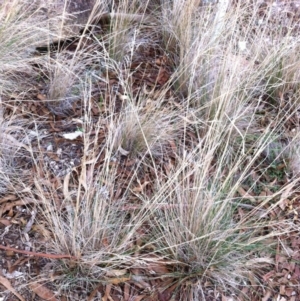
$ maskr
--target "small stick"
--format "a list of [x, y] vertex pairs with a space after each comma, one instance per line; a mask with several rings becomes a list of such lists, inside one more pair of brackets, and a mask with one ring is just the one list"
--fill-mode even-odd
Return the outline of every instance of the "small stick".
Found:
[[74, 256], [68, 255], [59, 255], [43, 253], [39, 253], [31, 251], [20, 250], [15, 248], [9, 247], [4, 246], [0, 245], [0, 249], [11, 251], [18, 253], [39, 257], [54, 259], [63, 259], [78, 260], [78, 258]]

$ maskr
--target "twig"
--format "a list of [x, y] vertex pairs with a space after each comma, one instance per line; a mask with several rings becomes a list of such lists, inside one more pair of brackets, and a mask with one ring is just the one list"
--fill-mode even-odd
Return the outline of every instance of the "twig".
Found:
[[18, 253], [34, 256], [39, 257], [54, 259], [63, 259], [78, 260], [78, 258], [74, 256], [68, 255], [59, 255], [43, 253], [39, 253], [31, 251], [20, 250], [15, 248], [9, 247], [4, 246], [0, 245], [0, 249], [11, 251]]

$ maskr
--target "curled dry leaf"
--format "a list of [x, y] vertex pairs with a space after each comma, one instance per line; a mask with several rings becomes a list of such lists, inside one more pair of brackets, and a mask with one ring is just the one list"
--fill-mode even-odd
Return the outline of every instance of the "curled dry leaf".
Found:
[[128, 156], [130, 152], [124, 149], [120, 146], [119, 145], [118, 151], [122, 154], [120, 155], [127, 156]]

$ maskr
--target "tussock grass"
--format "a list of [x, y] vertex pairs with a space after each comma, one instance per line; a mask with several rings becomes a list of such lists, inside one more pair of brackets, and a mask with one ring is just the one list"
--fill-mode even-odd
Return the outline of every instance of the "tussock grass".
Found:
[[[251, 197], [253, 186], [248, 190], [249, 195], [240, 196], [236, 192], [256, 165], [255, 160], [259, 158], [272, 141], [272, 136], [265, 133], [260, 134], [252, 143], [248, 142], [244, 147], [231, 144], [235, 137], [234, 132], [237, 126], [229, 122], [222, 131], [218, 123], [212, 122], [207, 132], [193, 151], [182, 156], [177, 167], [170, 173], [164, 182], [157, 183], [157, 189], [149, 203], [165, 204], [168, 209], [164, 210], [156, 210], [155, 215], [156, 226], [153, 231], [153, 239], [155, 243], [155, 250], [168, 260], [174, 260], [178, 261], [173, 277], [183, 279], [183, 283], [191, 281], [193, 285], [184, 286], [183, 300], [190, 300], [205, 299], [205, 286], [216, 287], [225, 295], [234, 292], [238, 294], [243, 286], [247, 286], [250, 282], [258, 286], [262, 285], [259, 279], [274, 262], [272, 257], [275, 252], [276, 242], [276, 236], [291, 231], [292, 225], [288, 222], [279, 224], [277, 221], [273, 223], [265, 219], [268, 210], [264, 209], [264, 205], [276, 198], [276, 194], [266, 197], [257, 196]], [[284, 193], [290, 194], [289, 186], [281, 190], [279, 194]], [[269, 234], [263, 234], [265, 228], [269, 229]], [[237, 214], [238, 209], [241, 215]]]
[[[43, 193], [43, 187], [36, 178], [35, 182], [37, 190], [34, 192], [45, 206], [44, 217], [51, 229], [55, 229], [53, 240], [48, 247], [56, 253], [73, 254], [79, 258], [79, 270], [94, 276], [105, 275], [112, 269], [117, 269], [121, 266], [126, 266], [131, 262], [134, 251], [133, 241], [138, 230], [148, 218], [149, 212], [147, 208], [136, 214], [129, 217], [128, 213], [122, 209], [126, 204], [126, 199], [131, 193], [133, 179], [129, 178], [128, 185], [120, 199], [113, 201], [115, 193], [120, 187], [118, 170], [116, 162], [123, 156], [134, 159], [143, 158], [148, 155], [155, 158], [163, 155], [163, 151], [168, 139], [174, 139], [178, 134], [176, 122], [176, 117], [174, 113], [164, 114], [165, 109], [156, 109], [152, 111], [142, 103], [136, 105], [132, 103], [123, 109], [123, 113], [117, 118], [112, 114], [107, 116], [105, 121], [99, 119], [98, 128], [107, 128], [105, 143], [101, 147], [99, 154], [98, 147], [90, 134], [91, 126], [88, 112], [86, 112], [86, 121], [83, 125], [85, 154], [81, 164], [81, 172], [77, 190], [71, 189], [75, 180], [70, 174], [65, 178], [63, 186], [63, 198], [61, 202], [62, 212], [46, 199]], [[105, 158], [100, 170], [93, 165], [100, 156]], [[57, 192], [52, 190], [50, 194], [56, 196]], [[88, 93], [86, 99], [88, 103]]]
[[135, 52], [142, 47], [148, 47], [156, 43], [157, 37], [148, 29], [156, 27], [154, 16], [145, 13], [153, 4], [155, 7], [155, 3], [147, 0], [145, 1], [136, 0], [130, 1], [126, 0], [111, 4], [112, 11], [106, 15], [106, 23], [104, 27], [105, 33], [100, 39], [101, 44], [102, 43], [105, 50], [116, 62], [120, 62], [124, 61], [124, 57], [131, 59]]
[[[32, 64], [35, 60], [32, 55], [36, 46], [41, 43], [45, 43], [51, 34], [47, 28], [47, 21], [41, 19], [41, 13], [40, 8], [32, 4], [16, 0], [12, 1], [5, 1], [1, 1], [0, 22], [1, 26], [0, 33], [0, 48], [1, 52], [0, 56], [1, 74], [0, 85], [1, 83], [1, 94], [11, 93], [18, 90], [28, 90], [32, 82], [24, 80], [27, 78], [36, 76]], [[18, 82], [18, 88], [16, 85]]]
[[[82, 114], [80, 121], [83, 154], [80, 165], [54, 184], [53, 177], [43, 162], [42, 137], [34, 150], [30, 146], [41, 133], [34, 115], [32, 124], [22, 130], [13, 126], [14, 114], [10, 113], [10, 121], [0, 119], [0, 186], [7, 187], [16, 180], [6, 170], [9, 159], [2, 140], [9, 135], [17, 148], [24, 148], [38, 174], [34, 175], [29, 194], [40, 206], [40, 225], [46, 221], [50, 234], [45, 245], [47, 252], [55, 254], [70, 254], [78, 260], [53, 262], [53, 269], [59, 274], [58, 281], [68, 287], [75, 286], [77, 277], [88, 286], [101, 281], [108, 283], [112, 277], [124, 276], [133, 285], [141, 279], [130, 275], [140, 269], [154, 281], [150, 268], [153, 263], [168, 267], [167, 276], [179, 285], [173, 295], [180, 300], [205, 300], [209, 289], [216, 290], [219, 296], [239, 296], [241, 300], [251, 299], [242, 288], [263, 293], [266, 285], [261, 277], [273, 268], [278, 236], [300, 229], [289, 220], [273, 220], [268, 216], [272, 210], [295, 193], [299, 177], [299, 128], [295, 125], [299, 119], [299, 37], [281, 31], [276, 34], [266, 26], [259, 27], [253, 12], [259, 7], [222, 1], [217, 5], [204, 1], [123, 1], [115, 2], [108, 14], [98, 1], [91, 20], [105, 12], [108, 19], [101, 34], [89, 32], [89, 23], [79, 38], [79, 46], [72, 53], [65, 51], [39, 60], [40, 71], [46, 84], [48, 107], [55, 116], [67, 118], [73, 111], [73, 104], [78, 101]], [[23, 69], [32, 76], [31, 57], [26, 54], [42, 31], [32, 28], [31, 13], [25, 19], [15, 0], [11, 14], [1, 10], [0, 53], [2, 93], [7, 94], [21, 79], [13, 76]], [[166, 54], [172, 63], [172, 74], [165, 86], [153, 88], [153, 95], [143, 86], [137, 93], [132, 90], [133, 71], [129, 67], [133, 60], [142, 60], [142, 54], [149, 45]], [[94, 96], [93, 92], [99, 82], [106, 84], [104, 96], [99, 97], [99, 115], [95, 121], [92, 111]], [[257, 188], [272, 185], [270, 179], [281, 186], [263, 195]], [[267, 21], [272, 19], [271, 11], [267, 11]], [[18, 181], [28, 187], [20, 175]], [[35, 139], [29, 135], [34, 127]], [[277, 166], [283, 163], [284, 168], [278, 171]], [[8, 190], [1, 188], [0, 195]], [[154, 275], [159, 278], [167, 275]]]
[[28, 172], [27, 168], [32, 162], [33, 148], [32, 150], [31, 144], [36, 138], [38, 134], [37, 128], [35, 128], [35, 122], [29, 122], [16, 114], [12, 117], [6, 118], [4, 116], [4, 109], [0, 103], [0, 144], [0, 174], [1, 172], [0, 180], [1, 186], [0, 193], [3, 195], [10, 193], [15, 193], [19, 189], [24, 189], [23, 182], [28, 176]]
[[87, 66], [90, 62], [90, 60], [82, 51], [78, 51], [75, 56], [66, 52], [56, 56], [55, 58], [50, 58], [48, 63], [45, 65], [46, 69], [45, 71], [48, 75], [47, 83], [48, 81], [47, 98], [47, 105], [51, 112], [59, 116], [68, 116], [75, 108], [73, 106], [75, 102], [83, 103], [79, 100], [83, 97], [82, 91], [84, 88], [84, 82], [87, 72]]
[[113, 121], [111, 127], [113, 144], [115, 150], [119, 150], [121, 153], [132, 156], [149, 154], [154, 157], [161, 156], [163, 155], [164, 151], [170, 140], [174, 139], [178, 133], [178, 117], [174, 113], [162, 108], [144, 108], [130, 104], [124, 108], [117, 121]]

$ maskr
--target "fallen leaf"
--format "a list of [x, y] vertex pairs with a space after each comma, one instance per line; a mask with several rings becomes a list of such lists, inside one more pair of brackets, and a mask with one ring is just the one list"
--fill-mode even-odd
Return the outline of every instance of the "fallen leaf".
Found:
[[266, 293], [262, 299], [262, 301], [268, 301], [271, 296], [271, 291], [269, 290], [267, 290]]
[[63, 184], [63, 193], [65, 200], [69, 200], [71, 196], [71, 194], [69, 190], [69, 185], [71, 173], [69, 173], [65, 176]]
[[40, 224], [33, 225], [32, 227], [32, 231], [39, 233], [44, 239], [43, 242], [48, 241], [51, 237], [52, 233], [47, 229], [45, 225], [40, 223]]
[[11, 221], [5, 218], [0, 218], [0, 223], [4, 225], [5, 226], [9, 226], [11, 223]]
[[107, 277], [117, 277], [125, 275], [128, 273], [127, 269], [114, 269], [107, 271], [106, 274]]
[[170, 76], [166, 69], [161, 67], [159, 70], [156, 80], [156, 82], [160, 85], [164, 85], [169, 80]]
[[40, 100], [46, 100], [46, 95], [44, 94], [39, 93], [38, 95], [37, 93], [37, 98]]
[[83, 133], [82, 131], [76, 131], [72, 133], [66, 133], [61, 135], [66, 139], [71, 140], [73, 140], [79, 137], [82, 137]]
[[117, 285], [121, 283], [123, 283], [127, 281], [131, 280], [131, 277], [117, 277], [113, 278], [106, 278], [106, 281], [111, 284]]
[[142, 192], [145, 188], [150, 182], [149, 181], [145, 181], [144, 183], [139, 185], [139, 186], [133, 188], [132, 191], [135, 192]]
[[285, 291], [285, 295], [289, 297], [291, 297], [292, 296], [294, 292], [294, 288], [289, 287], [288, 289], [286, 286]]
[[94, 300], [95, 297], [97, 293], [98, 292], [103, 288], [102, 285], [102, 283], [101, 283], [97, 286], [95, 286], [97, 287], [93, 289], [93, 290], [88, 297], [87, 301], [91, 301]]
[[11, 272], [13, 273], [7, 273], [3, 272], [4, 275], [9, 279], [15, 279], [22, 276], [24, 273], [16, 271]]
[[14, 251], [10, 250], [6, 250], [8, 251], [5, 251], [5, 255], [8, 257], [11, 257], [15, 255]]
[[105, 295], [102, 297], [102, 301], [107, 301], [107, 300], [111, 301], [115, 301], [111, 298], [110, 294], [111, 288], [111, 284], [108, 284], [106, 287], [105, 291]]
[[[18, 257], [20, 258], [16, 260], [13, 264], [13, 265], [10, 266], [8, 270], [9, 273], [14, 273], [19, 268], [30, 260], [30, 257]], [[10, 278], [6, 276], [8, 275], [4, 275], [8, 278]], [[21, 275], [20, 273], [19, 275]]]
[[129, 283], [125, 283], [124, 286], [123, 295], [124, 301], [130, 301], [131, 297], [130, 299], [130, 289], [131, 285]]
[[1, 204], [8, 201], [14, 201], [18, 199], [19, 198], [15, 195], [8, 195], [0, 199], [0, 204]]
[[127, 156], [129, 156], [127, 155], [131, 152], [127, 151], [120, 146], [119, 145], [118, 151], [122, 154], [120, 155]]
[[132, 275], [132, 280], [136, 286], [138, 286], [140, 288], [144, 289], [151, 290], [151, 288], [150, 284], [144, 281], [143, 279], [144, 278], [139, 275]]
[[36, 200], [27, 198], [28, 199], [22, 198], [24, 199], [20, 200], [5, 204], [5, 205], [0, 208], [0, 216], [1, 218], [2, 214], [13, 209], [13, 208], [17, 206], [21, 206], [32, 203], [36, 202]]
[[240, 186], [237, 190], [238, 192], [243, 198], [248, 199], [253, 203], [256, 203], [256, 199], [247, 192], [241, 187]]
[[9, 280], [4, 277], [0, 275], [0, 283], [4, 286], [20, 300], [23, 301], [25, 301], [25, 299], [18, 293], [17, 292], [12, 286]]
[[58, 300], [55, 296], [55, 295], [51, 290], [44, 286], [40, 284], [36, 283], [32, 283], [30, 284], [29, 285], [30, 289], [41, 298], [48, 301], [58, 301]]
[[275, 271], [273, 270], [269, 272], [263, 276], [262, 277], [264, 281], [268, 281], [273, 275], [274, 277]]
[[142, 299], [148, 297], [145, 295], [142, 295], [134, 297], [133, 301], [141, 301]]
[[285, 295], [285, 285], [281, 285], [280, 288], [280, 292], [278, 292], [282, 295]]
[[164, 301], [168, 301], [171, 300], [172, 294], [173, 296], [174, 291], [178, 286], [178, 284], [176, 283], [174, 284], [165, 290], [161, 293], [159, 293], [160, 300]]
[[163, 262], [158, 262], [160, 263], [149, 263], [147, 266], [148, 270], [151, 270], [149, 271], [156, 273], [154, 274], [165, 275], [169, 273], [169, 271], [167, 267]]

